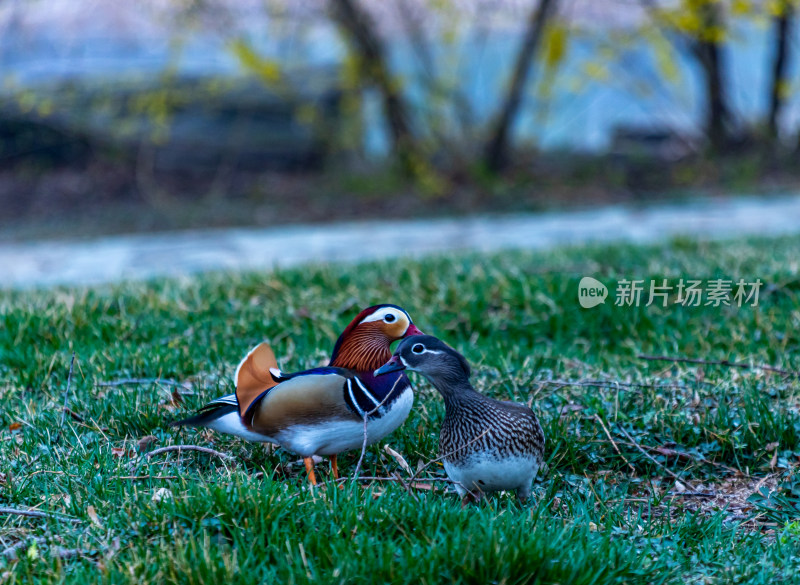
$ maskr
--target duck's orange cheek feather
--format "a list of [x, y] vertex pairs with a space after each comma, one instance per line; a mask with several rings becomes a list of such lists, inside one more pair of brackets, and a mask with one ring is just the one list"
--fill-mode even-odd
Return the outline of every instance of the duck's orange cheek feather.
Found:
[[381, 322], [380, 326], [381, 332], [389, 338], [394, 340], [402, 338], [405, 334], [410, 324], [407, 319], [402, 318], [392, 323]]

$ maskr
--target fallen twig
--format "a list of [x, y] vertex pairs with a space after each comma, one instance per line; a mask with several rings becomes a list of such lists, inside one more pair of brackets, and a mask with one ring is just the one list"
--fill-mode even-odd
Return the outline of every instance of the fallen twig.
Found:
[[23, 516], [28, 517], [50, 519], [73, 523], [81, 523], [80, 519], [66, 517], [56, 514], [35, 510], [23, 510], [7, 507], [0, 507], [0, 514]]
[[[5, 557], [10, 560], [14, 560], [18, 558], [18, 552], [27, 547], [34, 545], [46, 544], [47, 539], [42, 537], [36, 537], [26, 540], [24, 540], [9, 547], [0, 552], [0, 557]], [[52, 552], [52, 555], [64, 560], [80, 556], [90, 556], [94, 553], [80, 549], [66, 549], [52, 545], [47, 545], [48, 550]]]
[[5, 557], [12, 560], [16, 559], [18, 551], [32, 544], [39, 544], [43, 543], [47, 540], [42, 537], [36, 537], [28, 540], [24, 540], [6, 548], [0, 553], [0, 557]]
[[368, 418], [379, 410], [393, 393], [397, 385], [404, 377], [400, 376], [396, 380], [391, 389], [386, 395], [380, 403], [371, 410], [363, 413], [363, 439], [361, 451], [353, 476], [354, 481], [359, 475], [366, 451], [368, 439]]
[[711, 492], [698, 492], [686, 491], [684, 492], [667, 492], [667, 496], [671, 497], [690, 498], [694, 497], [699, 498], [733, 498], [737, 496], [734, 494], [726, 494]]
[[96, 382], [94, 386], [103, 387], [115, 387], [129, 385], [160, 384], [170, 386], [174, 386], [186, 390], [191, 390], [191, 388], [188, 384], [169, 379], [153, 378], [129, 378], [103, 382]]
[[64, 400], [61, 419], [56, 433], [52, 440], [53, 443], [58, 443], [63, 426], [64, 425], [67, 413], [70, 389], [74, 366], [75, 356], [75, 350], [72, 354], [65, 392], [64, 393]]
[[193, 445], [173, 445], [156, 449], [142, 455], [141, 457], [148, 459], [154, 456], [169, 452], [195, 451], [213, 455], [226, 460], [233, 460], [237, 459], [233, 456], [210, 448]]
[[[640, 447], [666, 457], [674, 457], [680, 459], [685, 459], [690, 461], [708, 464], [736, 474], [747, 476], [750, 475], [740, 470], [724, 465], [724, 464], [713, 461], [701, 456], [696, 456], [691, 453], [679, 451], [663, 447], [653, 447], [645, 445]], [[637, 447], [638, 445], [634, 443], [623, 443], [632, 446]]]
[[63, 411], [65, 413], [70, 416], [73, 420], [79, 423], [85, 423], [85, 419], [81, 416], [66, 406]]
[[637, 448], [642, 454], [657, 466], [661, 468], [677, 481], [682, 481], [680, 477], [665, 466], [659, 462], [643, 449], [633, 438], [622, 426], [618, 426], [622, 433], [626, 436], [633, 446]]
[[130, 480], [134, 481], [147, 480], [169, 480], [178, 479], [180, 476], [168, 476], [136, 475], [130, 475], [128, 476], [119, 476], [113, 477], [110, 479], [123, 480]]
[[418, 481], [413, 482], [399, 478], [397, 475], [391, 477], [371, 476], [361, 476], [354, 478], [344, 477], [334, 480], [330, 480], [326, 482], [320, 482], [318, 486], [324, 485], [328, 483], [337, 484], [349, 481], [367, 481], [404, 483], [405, 485], [414, 489], [423, 490], [429, 490], [431, 486], [427, 483], [438, 482], [443, 482], [461, 485], [457, 482], [445, 477], [424, 477], [418, 478]]
[[687, 363], [705, 365], [715, 365], [743, 369], [759, 369], [785, 376], [800, 377], [800, 372], [778, 368], [774, 366], [759, 364], [750, 364], [739, 362], [732, 362], [728, 360], [709, 360], [697, 358], [658, 356], [639, 354], [637, 358], [650, 361], [665, 361], [675, 363]]
[[594, 417], [600, 424], [609, 440], [617, 453], [623, 459], [634, 475], [637, 473], [635, 468], [622, 453], [614, 440], [611, 435], [603, 421], [598, 414], [595, 414]]
[[568, 387], [572, 386], [583, 387], [589, 387], [609, 389], [613, 389], [626, 388], [630, 389], [643, 388], [650, 388], [657, 389], [661, 388], [680, 389], [685, 390], [690, 388], [684, 384], [666, 383], [662, 384], [658, 383], [648, 383], [626, 382], [606, 380], [577, 380], [573, 381], [565, 380], [534, 380], [534, 383], [542, 385], [550, 385], [560, 387]]
[[411, 486], [399, 475], [400, 474], [393, 471], [392, 476], [398, 480], [398, 481], [411, 497], [418, 503], [419, 500], [415, 493], [411, 490]]

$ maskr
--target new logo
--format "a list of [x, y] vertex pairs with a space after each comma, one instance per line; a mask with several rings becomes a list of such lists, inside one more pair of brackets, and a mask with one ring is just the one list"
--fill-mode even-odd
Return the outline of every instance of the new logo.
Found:
[[578, 299], [582, 308], [591, 308], [603, 303], [608, 295], [608, 290], [606, 286], [594, 278], [586, 276], [580, 280], [578, 294]]

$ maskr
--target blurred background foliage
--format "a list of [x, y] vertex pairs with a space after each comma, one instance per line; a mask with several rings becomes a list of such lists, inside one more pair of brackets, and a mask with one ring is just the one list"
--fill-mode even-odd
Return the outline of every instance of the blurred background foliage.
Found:
[[231, 0], [146, 0], [134, 3], [79, 0], [7, 0], [0, 8], [0, 228], [30, 219], [90, 218], [103, 232], [203, 225], [262, 224], [350, 217], [532, 209], [582, 203], [640, 199], [712, 190], [790, 189], [797, 183], [800, 148], [797, 0]]

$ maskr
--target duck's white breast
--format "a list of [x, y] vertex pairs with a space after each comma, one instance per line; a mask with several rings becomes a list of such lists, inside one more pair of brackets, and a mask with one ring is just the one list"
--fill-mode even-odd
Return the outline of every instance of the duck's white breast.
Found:
[[[318, 455], [327, 456], [354, 449], [360, 449], [363, 443], [363, 421], [339, 420], [305, 425], [295, 425], [276, 434], [275, 441], [287, 449], [303, 456]], [[390, 434], [404, 422], [410, 412], [413, 402], [413, 391], [409, 388], [404, 391], [392, 404], [390, 409], [379, 418], [370, 419], [367, 426], [367, 444], [371, 444]]]
[[445, 461], [444, 466], [448, 477], [455, 482], [455, 486], [458, 493], [463, 496], [467, 490], [486, 492], [510, 490], [521, 490], [524, 494], [528, 491], [538, 472], [541, 460], [530, 456], [518, 456], [498, 458], [488, 455], [482, 456], [478, 454], [469, 459], [463, 464], [457, 466]]

